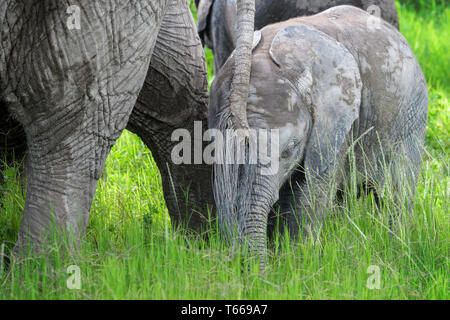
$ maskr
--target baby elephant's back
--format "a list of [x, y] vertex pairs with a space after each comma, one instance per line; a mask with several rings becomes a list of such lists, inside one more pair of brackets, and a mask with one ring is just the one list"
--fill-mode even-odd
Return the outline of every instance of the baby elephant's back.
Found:
[[289, 20], [287, 24], [300, 24], [309, 26], [321, 31], [335, 39], [347, 48], [356, 60], [360, 71], [362, 84], [360, 116], [355, 125], [357, 135], [361, 135], [372, 128], [365, 139], [369, 143], [378, 143], [378, 139], [384, 140], [395, 143], [400, 142], [409, 143], [411, 139], [423, 141], [425, 133], [428, 108], [428, 101], [427, 84], [419, 64], [405, 38], [391, 25], [359, 9], [349, 6], [340, 6], [328, 10], [316, 16]]
[[[298, 17], [309, 16], [322, 12], [330, 8], [343, 5], [350, 5], [369, 12], [380, 17], [398, 29], [399, 27], [398, 15], [394, 0], [307, 0], [278, 0], [274, 1], [262, 0], [256, 0], [255, 28], [258, 30], [269, 24], [275, 23]], [[234, 5], [235, 1], [226, 0], [227, 3]]]

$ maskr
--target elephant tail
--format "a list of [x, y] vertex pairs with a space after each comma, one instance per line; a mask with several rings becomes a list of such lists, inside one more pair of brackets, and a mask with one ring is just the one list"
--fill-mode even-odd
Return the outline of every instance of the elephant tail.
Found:
[[221, 113], [217, 123], [217, 127], [221, 134], [222, 141], [216, 141], [216, 162], [214, 166], [214, 195], [217, 209], [219, 225], [223, 232], [226, 238], [234, 243], [236, 239], [243, 239], [245, 218], [250, 210], [250, 204], [253, 182], [256, 175], [256, 171], [257, 165], [252, 161], [253, 149], [256, 144], [254, 136], [246, 134], [250, 131], [241, 129], [237, 129], [232, 119], [232, 114], [228, 108]]

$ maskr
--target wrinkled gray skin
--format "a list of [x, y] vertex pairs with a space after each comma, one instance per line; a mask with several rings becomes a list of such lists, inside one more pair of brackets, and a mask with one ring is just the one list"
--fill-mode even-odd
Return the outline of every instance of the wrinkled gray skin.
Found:
[[207, 207], [212, 208], [211, 167], [202, 165], [174, 165], [170, 158], [172, 147], [179, 142], [171, 142], [171, 133], [178, 128], [188, 129], [193, 135], [194, 121], [202, 121], [206, 127], [208, 99], [205, 58], [187, 2], [183, 0], [133, 1], [124, 0], [112, 1], [73, 0], [70, 4], [81, 7], [81, 30], [69, 30], [66, 24], [68, 3], [63, 1], [29, 1], [7, 0], [0, 3], [0, 154], [9, 160], [22, 158], [27, 149], [27, 195], [19, 237], [15, 250], [19, 253], [26, 243], [39, 251], [42, 238], [46, 236], [54, 220], [60, 229], [73, 233], [77, 240], [86, 228], [91, 205], [106, 158], [115, 142], [126, 128], [139, 135], [150, 149], [161, 172], [164, 194], [172, 222], [198, 230], [207, 220]]
[[[381, 10], [381, 17], [393, 25], [398, 29], [398, 15], [394, 0], [275, 0], [256, 0], [255, 26], [255, 30], [259, 30], [265, 26], [274, 23], [285, 21], [292, 18], [317, 14], [329, 8], [340, 5], [351, 5], [366, 10], [372, 5], [378, 6]], [[198, 11], [198, 24], [199, 34], [203, 43], [213, 51], [215, 71], [219, 70], [234, 50], [236, 41], [235, 32], [236, 0], [196, 0]]]
[[[428, 98], [426, 82], [420, 67], [404, 37], [392, 25], [380, 20], [380, 30], [367, 28], [370, 14], [351, 6], [339, 6], [312, 17], [298, 18], [262, 28], [262, 39], [253, 52], [252, 69], [247, 114], [250, 127], [254, 129], [280, 129], [280, 145], [279, 172], [269, 176], [261, 175], [262, 164], [258, 164], [251, 174], [250, 193], [243, 183], [224, 187], [219, 182], [227, 176], [216, 177], [222, 190], [215, 190], [219, 194], [228, 194], [237, 201], [233, 204], [238, 212], [238, 229], [244, 230], [240, 235], [249, 239], [251, 245], [264, 257], [265, 253], [269, 214], [272, 208], [279, 210], [280, 226], [286, 226], [293, 237], [300, 232], [317, 235], [324, 215], [335, 199], [337, 189], [349, 182], [350, 164], [345, 151], [356, 140], [354, 155], [358, 182], [369, 186], [382, 186], [385, 178], [383, 167], [392, 165], [394, 193], [408, 186], [414, 189], [419, 172], [427, 120]], [[232, 73], [233, 55], [217, 75], [211, 89], [210, 128], [223, 128], [222, 115], [227, 109], [226, 104]], [[232, 215], [225, 197], [215, 200], [219, 216]], [[241, 165], [239, 182], [248, 180]], [[406, 160], [406, 168], [402, 168], [402, 160]], [[406, 177], [406, 181], [401, 182], [400, 176]]]

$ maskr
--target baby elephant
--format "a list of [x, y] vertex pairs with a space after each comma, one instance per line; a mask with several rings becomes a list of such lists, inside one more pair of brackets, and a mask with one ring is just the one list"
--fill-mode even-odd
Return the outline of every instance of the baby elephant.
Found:
[[[269, 214], [274, 205], [278, 205], [282, 222], [293, 236], [301, 232], [317, 235], [326, 210], [335, 198], [337, 190], [349, 181], [350, 167], [355, 167], [359, 185], [366, 184], [373, 187], [385, 185], [387, 167], [394, 177], [391, 183], [395, 191], [405, 187], [399, 180], [407, 177], [408, 186], [414, 189], [419, 173], [428, 113], [428, 97], [426, 81], [419, 65], [405, 38], [391, 25], [379, 19], [379, 25], [373, 23], [374, 17], [362, 10], [351, 6], [338, 6], [311, 17], [297, 18], [268, 26], [255, 33], [255, 47], [253, 52], [250, 93], [246, 112], [249, 132], [268, 130], [279, 134], [257, 135], [259, 150], [268, 142], [271, 155], [279, 155], [271, 165], [275, 170], [267, 170], [269, 164], [260, 160], [248, 165], [224, 163], [215, 165], [215, 194], [220, 223], [227, 233], [233, 227], [241, 239], [248, 240], [251, 247], [264, 257]], [[219, 129], [223, 134], [233, 129], [234, 110], [229, 110], [227, 101], [233, 74], [233, 54], [217, 75], [211, 89], [210, 127]], [[243, 159], [249, 159], [252, 139], [248, 139]], [[217, 149], [222, 159], [226, 159], [230, 148]], [[347, 151], [353, 149], [351, 161]]]

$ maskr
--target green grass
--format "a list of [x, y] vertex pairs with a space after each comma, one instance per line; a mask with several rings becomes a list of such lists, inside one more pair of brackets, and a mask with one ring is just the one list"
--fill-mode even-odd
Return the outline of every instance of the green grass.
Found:
[[[78, 251], [62, 250], [64, 243], [54, 241], [49, 245], [47, 253], [38, 258], [32, 258], [0, 271], [0, 299], [251, 299], [449, 299], [450, 220], [447, 200], [449, 196], [448, 172], [449, 124], [448, 120], [450, 87], [449, 78], [449, 9], [444, 7], [442, 2], [432, 1], [436, 5], [399, 6], [402, 30], [421, 62], [430, 87], [430, 111], [427, 147], [412, 217], [402, 219], [395, 228], [395, 236], [390, 236], [388, 225], [389, 214], [393, 209], [390, 200], [379, 210], [371, 196], [357, 200], [351, 192], [341, 206], [334, 209], [334, 215], [326, 220], [318, 244], [302, 238], [298, 242], [278, 235], [270, 246], [271, 252], [264, 275], [258, 275], [258, 265], [243, 252], [235, 252], [219, 238], [216, 228], [212, 225], [208, 241], [171, 228], [162, 193], [160, 176], [148, 150], [137, 137], [125, 131], [109, 157], [93, 204], [88, 232]], [[17, 237], [25, 196], [17, 169], [10, 168], [3, 172], [4, 182], [0, 190], [0, 244], [5, 243], [5, 251], [9, 252]], [[77, 264], [81, 271], [81, 290], [67, 289], [67, 267]], [[378, 266], [381, 272], [381, 288], [370, 290], [366, 285], [370, 276], [368, 266]]]
[[420, 10], [411, 10], [411, 6], [399, 6], [400, 24], [401, 31], [409, 42], [420, 63], [428, 81], [430, 96], [430, 107], [427, 137], [427, 145], [433, 149], [442, 151], [444, 148], [445, 154], [449, 154], [450, 138], [450, 126], [449, 115], [450, 93], [450, 4], [445, 1], [433, 1], [403, 1], [409, 3], [415, 3], [418, 8], [423, 8]]

